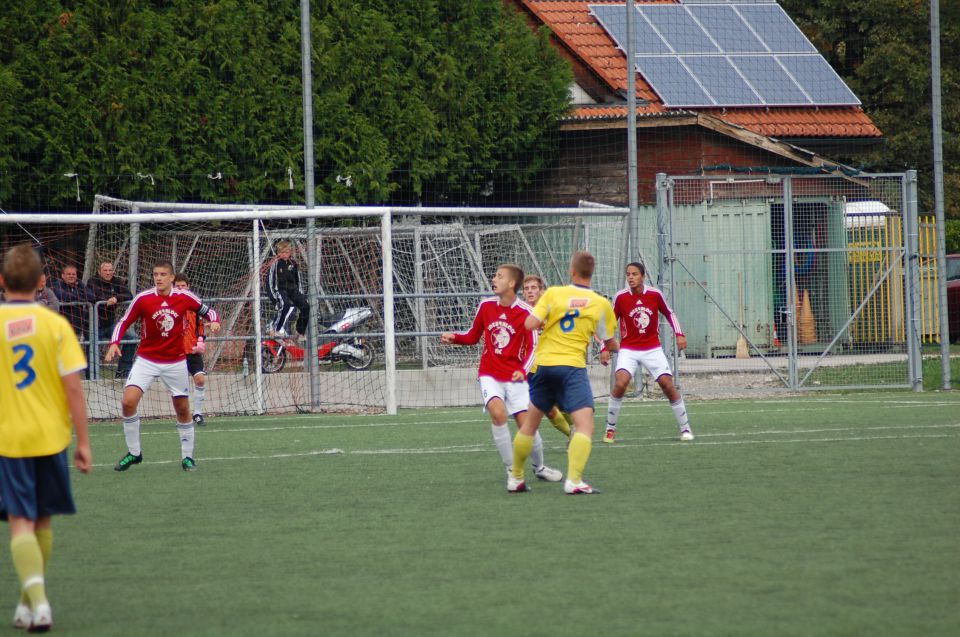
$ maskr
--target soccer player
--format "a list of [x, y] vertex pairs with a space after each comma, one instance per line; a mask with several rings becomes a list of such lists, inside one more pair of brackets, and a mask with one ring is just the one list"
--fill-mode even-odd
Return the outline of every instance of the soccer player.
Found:
[[4, 257], [0, 282], [6, 289], [7, 304], [0, 307], [0, 423], [0, 518], [9, 521], [12, 560], [20, 582], [20, 598], [13, 620], [14, 627], [27, 629], [31, 632], [44, 632], [52, 628], [52, 613], [45, 587], [45, 573], [53, 551], [52, 515], [76, 513], [69, 480], [67, 452], [74, 428], [77, 436], [73, 465], [82, 473], [90, 472], [92, 457], [88, 436], [88, 421], [81, 380], [86, 361], [74, 331], [65, 318], [34, 302], [41, 269], [40, 257], [28, 244], [21, 244], [9, 250]]
[[638, 262], [631, 262], [626, 267], [627, 288], [620, 290], [614, 298], [614, 311], [619, 321], [621, 340], [617, 357], [615, 377], [609, 402], [604, 443], [614, 443], [618, 419], [624, 394], [631, 379], [641, 365], [656, 379], [664, 394], [669, 401], [679, 427], [681, 442], [694, 440], [683, 398], [674, 383], [671, 370], [659, 337], [659, 318], [661, 314], [666, 318], [675, 333], [678, 349], [686, 349], [687, 343], [678, 320], [659, 289], [645, 284], [645, 266]]
[[531, 330], [544, 327], [535, 352], [535, 368], [530, 378], [530, 403], [527, 416], [514, 439], [514, 457], [507, 483], [508, 492], [523, 492], [528, 490], [524, 478], [524, 463], [532, 449], [534, 436], [545, 413], [556, 405], [571, 415], [575, 431], [571, 437], [567, 450], [568, 464], [564, 492], [571, 495], [597, 493], [582, 478], [592, 447], [594, 400], [586, 368], [586, 349], [595, 334], [607, 347], [601, 354], [601, 364], [609, 363], [610, 352], [619, 349], [614, 334], [616, 325], [612, 306], [607, 299], [590, 289], [596, 259], [588, 252], [578, 251], [572, 256], [570, 268], [570, 285], [549, 287], [526, 320], [524, 325]]
[[[523, 270], [514, 264], [505, 264], [498, 267], [491, 281], [492, 288], [497, 297], [480, 301], [471, 329], [461, 333], [446, 332], [441, 335], [441, 342], [445, 344], [473, 345], [483, 339], [483, 348], [478, 373], [478, 380], [486, 411], [491, 415], [491, 431], [495, 445], [508, 472], [514, 459], [510, 433], [507, 423], [511, 414], [520, 427], [526, 417], [529, 393], [526, 379], [538, 335], [524, 326], [532, 308], [517, 297], [522, 285]], [[563, 477], [560, 471], [547, 466], [543, 463], [543, 441], [536, 432], [531, 452], [535, 475], [542, 480], [558, 483]]]
[[156, 379], [162, 380], [170, 392], [177, 419], [177, 427], [181, 442], [181, 466], [184, 471], [194, 471], [197, 465], [193, 457], [195, 427], [190, 414], [188, 373], [183, 343], [184, 319], [186, 312], [193, 311], [210, 322], [210, 330], [215, 333], [220, 327], [218, 315], [213, 309], [205, 305], [192, 292], [174, 289], [174, 270], [170, 261], [159, 261], [153, 265], [153, 280], [156, 287], [143, 291], [135, 297], [115, 329], [105, 359], [108, 363], [121, 352], [119, 343], [127, 329], [139, 319], [142, 324], [142, 335], [138, 351], [126, 383], [122, 399], [123, 428], [128, 451], [113, 468], [117, 471], [127, 471], [132, 465], [142, 463], [140, 439], [140, 419], [136, 410], [142, 397]]
[[[529, 306], [534, 307], [547, 288], [542, 278], [536, 275], [527, 275], [523, 280], [523, 291], [524, 299]], [[554, 406], [547, 414], [547, 418], [555, 428], [569, 438], [571, 434], [570, 424], [566, 417]]]
[[[189, 310], [185, 314], [183, 340], [188, 372], [193, 381], [192, 420], [197, 426], [204, 426], [205, 422], [202, 410], [205, 394], [205, 374], [203, 356], [205, 349], [205, 341], [203, 321], [199, 317], [196, 312]], [[181, 272], [175, 275], [174, 284], [175, 289], [182, 290], [189, 290], [189, 280], [186, 274]]]
[[272, 328], [274, 333], [279, 336], [287, 336], [286, 325], [291, 318], [294, 310], [300, 310], [296, 323], [296, 331], [301, 337], [306, 334], [309, 317], [309, 303], [303, 295], [303, 287], [297, 263], [292, 259], [293, 247], [291, 241], [281, 240], [276, 246], [277, 257], [268, 271], [268, 293], [275, 303], [278, 309], [278, 313]]

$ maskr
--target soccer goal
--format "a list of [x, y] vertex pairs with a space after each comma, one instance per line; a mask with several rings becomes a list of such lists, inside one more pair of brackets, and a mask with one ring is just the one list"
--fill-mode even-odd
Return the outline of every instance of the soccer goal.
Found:
[[[627, 209], [603, 207], [559, 208], [453, 208], [297, 207], [141, 202], [98, 196], [91, 215], [8, 215], [0, 219], [12, 232], [4, 232], [3, 247], [26, 238], [42, 248], [49, 279], [57, 280], [65, 266], [76, 266], [84, 283], [100, 275], [100, 267], [107, 262], [132, 294], [152, 286], [152, 264], [167, 259], [189, 279], [191, 289], [221, 314], [222, 330], [208, 337], [204, 362], [208, 380], [204, 409], [209, 414], [253, 414], [310, 411], [396, 412], [397, 408], [459, 406], [478, 403], [475, 381], [480, 349], [440, 345], [440, 333], [468, 329], [479, 300], [490, 293], [490, 279], [499, 264], [512, 262], [551, 285], [567, 283], [570, 254], [577, 249], [589, 249], [597, 258], [595, 289], [610, 296], [622, 285]], [[316, 365], [308, 364], [308, 342], [270, 334], [277, 310], [265, 283], [280, 240], [291, 242], [305, 292], [312, 287], [318, 330], [312, 336]], [[104, 364], [105, 339], [102, 334], [104, 300], [68, 303], [87, 318], [83, 342], [91, 364], [86, 389], [93, 418], [116, 418], [123, 384], [115, 363]], [[155, 385], [140, 404], [144, 417], [170, 415], [167, 392]], [[597, 391], [606, 392], [606, 369], [596, 365]], [[128, 334], [127, 345], [136, 346], [137, 337]]]

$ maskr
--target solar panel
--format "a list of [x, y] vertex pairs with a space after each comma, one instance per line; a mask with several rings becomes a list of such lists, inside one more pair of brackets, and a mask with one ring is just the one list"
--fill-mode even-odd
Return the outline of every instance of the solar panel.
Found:
[[[636, 68], [668, 107], [697, 107], [859, 105], [859, 101], [778, 4], [761, 0], [748, 3], [725, 0], [689, 0], [683, 5], [636, 5], [633, 47]], [[590, 5], [590, 10], [622, 50], [626, 50], [626, 5]]]

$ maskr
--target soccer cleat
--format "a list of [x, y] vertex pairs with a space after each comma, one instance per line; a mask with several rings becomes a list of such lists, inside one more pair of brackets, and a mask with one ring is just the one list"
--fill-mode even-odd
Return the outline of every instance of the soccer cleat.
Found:
[[603, 442], [608, 443], [612, 443], [615, 441], [616, 433], [616, 429], [608, 427], [606, 430], [603, 440]]
[[195, 425], [200, 426], [204, 426], [205, 424], [204, 416], [198, 413], [193, 415], [192, 419]]
[[581, 480], [579, 483], [575, 483], [568, 479], [564, 483], [564, 490], [567, 495], [583, 495], [598, 494], [599, 490], [595, 489]]
[[190, 457], [183, 458], [181, 465], [184, 472], [193, 472], [197, 470], [197, 465], [195, 461]]
[[32, 622], [33, 615], [29, 606], [18, 602], [13, 619], [13, 627], [17, 629], [25, 629], [29, 627]]
[[128, 452], [116, 463], [114, 470], [119, 472], [126, 471], [132, 465], [141, 463], [143, 458], [142, 454], [138, 455], [134, 455]]
[[680, 441], [694, 441], [695, 437], [692, 431], [689, 427], [684, 427], [680, 433]]
[[47, 632], [51, 629], [53, 624], [52, 615], [52, 611], [50, 605], [45, 603], [39, 605], [33, 610], [31, 622], [26, 631], [30, 633], [40, 633]]
[[508, 477], [507, 482], [507, 489], [508, 493], [519, 493], [528, 492], [529, 490], [523, 478], [517, 479], [511, 473]]
[[549, 482], [559, 482], [563, 479], [563, 475], [561, 471], [544, 465], [535, 469], [534, 473], [538, 479]]

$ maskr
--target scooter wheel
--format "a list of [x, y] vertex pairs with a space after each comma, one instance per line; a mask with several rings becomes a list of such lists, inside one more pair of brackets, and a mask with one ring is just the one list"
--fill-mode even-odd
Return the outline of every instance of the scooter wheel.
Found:
[[282, 350], [276, 354], [270, 349], [265, 347], [262, 351], [262, 369], [264, 373], [275, 373], [280, 371], [284, 368], [286, 360], [286, 351]]
[[343, 361], [351, 368], [355, 370], [364, 370], [369, 368], [372, 364], [375, 354], [373, 346], [366, 342], [358, 342], [353, 344], [361, 353], [360, 357], [348, 356]]

